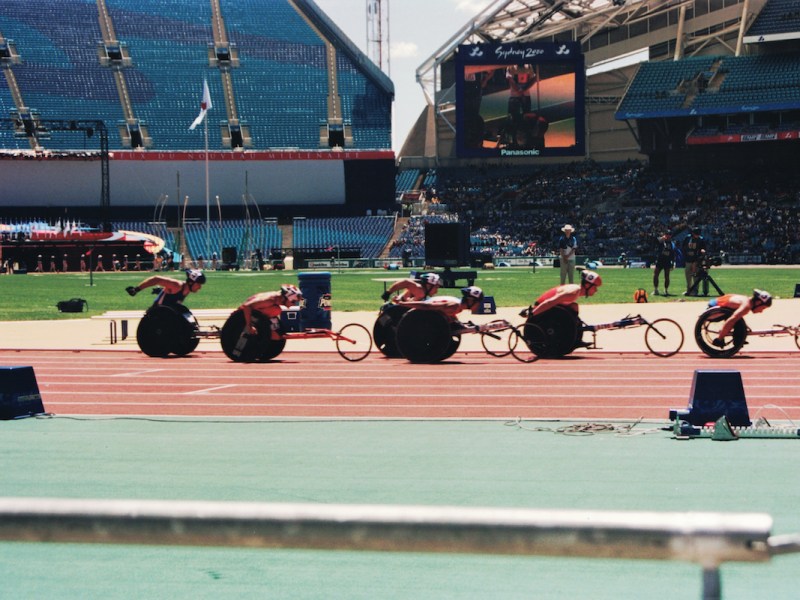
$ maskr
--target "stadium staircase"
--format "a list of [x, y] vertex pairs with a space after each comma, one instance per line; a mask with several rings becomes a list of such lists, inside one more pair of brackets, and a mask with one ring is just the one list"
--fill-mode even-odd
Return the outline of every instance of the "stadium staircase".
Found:
[[167, 228], [171, 233], [176, 243], [177, 250], [181, 255], [186, 263], [187, 264], [193, 264], [193, 259], [182, 228], [180, 227]]
[[399, 237], [408, 222], [409, 218], [407, 217], [398, 217], [396, 220], [394, 230], [389, 240], [378, 258], [389, 258], [394, 241]]
[[279, 225], [279, 228], [282, 234], [282, 244], [283, 248], [293, 248], [293, 223], [288, 225]]

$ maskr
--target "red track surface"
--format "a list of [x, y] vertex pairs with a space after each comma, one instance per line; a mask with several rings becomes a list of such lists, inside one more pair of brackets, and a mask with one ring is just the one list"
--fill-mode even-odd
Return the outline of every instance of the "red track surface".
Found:
[[283, 352], [276, 361], [264, 364], [232, 364], [222, 353], [209, 352], [178, 359], [151, 359], [138, 352], [69, 351], [0, 351], [1, 366], [33, 366], [46, 411], [55, 414], [107, 415], [374, 418], [452, 418], [667, 419], [669, 409], [687, 407], [695, 370], [732, 370], [741, 372], [751, 419], [758, 415], [773, 419], [800, 419], [800, 373], [797, 353], [758, 353], [727, 360], [714, 360], [694, 352], [663, 359], [646, 354], [577, 352], [565, 359], [523, 364], [510, 357], [496, 358], [480, 353], [459, 353], [443, 364], [415, 365], [403, 360], [389, 360], [374, 352], [363, 362], [349, 363], [332, 352]]

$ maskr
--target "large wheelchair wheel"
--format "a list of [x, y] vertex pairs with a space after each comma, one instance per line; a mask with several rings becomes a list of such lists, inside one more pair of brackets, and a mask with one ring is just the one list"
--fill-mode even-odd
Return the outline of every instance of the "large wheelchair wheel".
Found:
[[178, 326], [178, 332], [172, 350], [176, 356], [184, 356], [189, 354], [197, 348], [200, 340], [198, 336], [199, 326], [196, 319], [189, 309], [183, 305], [180, 304], [173, 307], [176, 313], [180, 315], [181, 319]]
[[725, 321], [734, 313], [732, 309], [724, 307], [712, 307], [703, 312], [697, 320], [694, 333], [697, 344], [706, 355], [713, 358], [726, 358], [734, 356], [741, 349], [745, 343], [748, 331], [747, 326], [743, 319], [739, 320], [729, 334], [723, 338], [724, 344], [721, 348], [713, 345], [713, 340], [716, 339]]
[[[571, 353], [581, 342], [583, 330], [580, 320], [575, 312], [568, 308], [561, 306], [557, 306], [536, 316], [530, 315], [523, 329], [523, 336], [528, 342], [528, 346], [541, 358], [559, 358]], [[540, 338], [543, 331], [544, 340], [532, 338]], [[528, 328], [528, 324], [537, 328]], [[534, 330], [538, 335], [533, 336]]]
[[525, 363], [535, 362], [543, 352], [546, 338], [546, 335], [540, 327], [531, 323], [527, 323], [521, 327], [513, 327], [508, 338], [509, 351], [515, 359]]
[[151, 357], [166, 357], [172, 354], [179, 356], [184, 356], [192, 352], [197, 346], [199, 342], [197, 335], [199, 327], [196, 320], [187, 307], [179, 305], [155, 305], [149, 308], [141, 320], [137, 328], [137, 342], [142, 352]]
[[285, 346], [285, 339], [271, 340], [270, 319], [257, 311], [253, 311], [252, 320], [258, 335], [250, 335], [245, 333], [245, 318], [241, 309], [237, 309], [227, 319], [220, 332], [220, 342], [224, 353], [232, 360], [236, 362], [246, 362], [267, 361], [279, 355]]
[[402, 355], [397, 347], [396, 336], [396, 329], [402, 317], [410, 308], [399, 305], [390, 303], [383, 306], [377, 319], [373, 327], [372, 337], [376, 347], [382, 354], [388, 358], [400, 358]]
[[444, 315], [434, 310], [427, 310], [411, 309], [400, 320], [396, 333], [397, 346], [403, 357], [414, 363], [433, 363], [442, 360], [450, 348], [453, 342], [450, 323]]
[[450, 327], [451, 331], [448, 345], [444, 353], [439, 359], [441, 361], [451, 357], [458, 349], [460, 345], [461, 338], [461, 334], [453, 332], [461, 327], [458, 322], [451, 322]]

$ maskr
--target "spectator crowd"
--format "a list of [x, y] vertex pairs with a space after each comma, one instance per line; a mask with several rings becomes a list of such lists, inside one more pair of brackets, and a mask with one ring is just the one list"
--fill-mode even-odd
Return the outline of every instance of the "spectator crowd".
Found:
[[795, 173], [783, 173], [728, 171], [666, 173], [632, 161], [611, 166], [582, 162], [563, 166], [523, 167], [486, 166], [479, 169], [459, 170], [438, 169], [435, 185], [436, 210], [410, 220], [404, 231], [393, 243], [392, 256], [398, 255], [402, 248], [411, 249], [414, 257], [424, 256], [424, 223], [465, 220], [470, 223], [473, 251], [491, 254], [496, 257], [553, 255], [563, 223], [572, 223], [580, 237], [580, 254], [599, 259], [623, 255], [648, 261], [652, 256], [659, 236], [667, 232], [679, 243], [692, 227], [700, 227], [712, 252], [753, 256], [753, 262], [773, 263], [797, 263], [800, 259], [800, 176]]

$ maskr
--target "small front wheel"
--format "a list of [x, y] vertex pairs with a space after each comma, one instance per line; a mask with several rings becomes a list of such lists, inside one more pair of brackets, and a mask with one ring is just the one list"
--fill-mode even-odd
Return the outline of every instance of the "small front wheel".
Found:
[[677, 353], [682, 347], [684, 340], [684, 332], [678, 323], [671, 319], [664, 318], [656, 320], [649, 324], [645, 332], [645, 344], [650, 351], [657, 356], [664, 357], [668, 357]]
[[796, 345], [800, 350], [800, 333], [797, 333], [797, 331], [794, 335], [794, 340]]
[[339, 331], [335, 340], [337, 350], [344, 359], [354, 362], [360, 361], [367, 357], [372, 348], [373, 341], [368, 329], [362, 325], [358, 324], [347, 324]]
[[547, 335], [542, 328], [529, 322], [519, 328], [513, 327], [508, 338], [509, 346], [509, 350], [513, 357], [521, 362], [528, 363], [535, 362], [538, 358], [546, 353], [546, 345]]
[[499, 329], [491, 331], [481, 332], [481, 343], [485, 351], [489, 354], [496, 357], [502, 357], [506, 356], [511, 352], [509, 339], [512, 334], [513, 328], [509, 326], [503, 329]]

